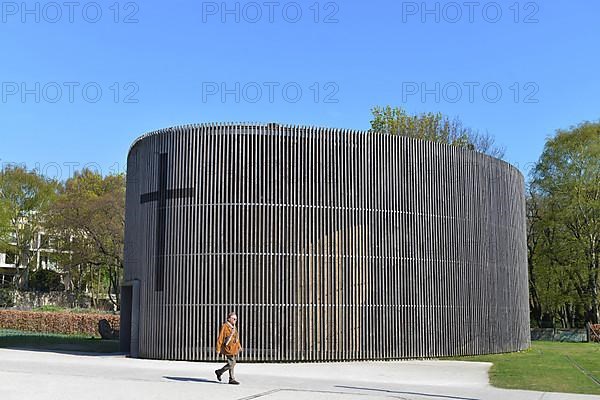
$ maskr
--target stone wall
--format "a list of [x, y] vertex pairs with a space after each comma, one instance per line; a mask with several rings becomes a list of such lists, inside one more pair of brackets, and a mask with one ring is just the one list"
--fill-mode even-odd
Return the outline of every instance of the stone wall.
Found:
[[[46, 306], [54, 306], [68, 308], [91, 308], [92, 304], [91, 297], [83, 295], [78, 296], [74, 293], [70, 292], [53, 292], [47, 293], [14, 291], [14, 302], [15, 308], [22, 309], [28, 309]], [[113, 304], [108, 300], [102, 299], [96, 308], [108, 311], [113, 311]]]

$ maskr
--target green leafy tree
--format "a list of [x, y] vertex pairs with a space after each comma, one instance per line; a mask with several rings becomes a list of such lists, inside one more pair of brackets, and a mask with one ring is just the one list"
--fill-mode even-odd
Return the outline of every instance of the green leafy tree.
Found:
[[89, 170], [82, 170], [68, 180], [49, 212], [47, 228], [55, 237], [59, 238], [60, 262], [68, 273], [75, 289], [80, 292], [87, 288], [95, 289], [98, 298], [99, 290], [104, 290], [117, 307], [119, 302], [120, 283], [123, 268], [125, 197], [125, 175], [111, 175], [106, 177]]
[[0, 243], [4, 243], [9, 241], [10, 237], [11, 226], [10, 219], [10, 207], [8, 202], [4, 199], [0, 198]]
[[504, 149], [495, 145], [495, 140], [488, 134], [481, 134], [469, 128], [464, 127], [461, 121], [457, 119], [452, 120], [440, 113], [426, 113], [415, 115], [409, 115], [401, 108], [377, 107], [372, 109], [373, 120], [371, 122], [371, 128], [374, 132], [406, 136], [419, 139], [433, 141], [476, 150], [501, 159], [504, 155]]
[[537, 194], [530, 190], [529, 194], [526, 200], [527, 226], [528, 271], [529, 282], [530, 310], [532, 326], [537, 327], [544, 327], [544, 316], [549, 314], [544, 312], [541, 300], [538, 272], [534, 267], [541, 248], [543, 231], [541, 222], [542, 220], [542, 209], [543, 205], [541, 200]]
[[599, 297], [600, 271], [600, 123], [587, 122], [568, 130], [558, 130], [556, 135], [548, 140], [541, 156], [532, 173], [531, 189], [536, 208], [535, 217], [530, 213], [530, 231], [535, 232], [535, 244], [530, 234], [530, 274], [534, 280], [533, 291], [538, 298], [540, 308], [560, 321], [563, 326], [583, 325], [587, 321], [595, 323], [600, 322]]
[[559, 325], [566, 328], [584, 325], [584, 321], [582, 297], [575, 286], [572, 277], [579, 266], [572, 258], [577, 249], [570, 237], [566, 235], [561, 222], [555, 218], [557, 211], [548, 199], [533, 192], [528, 200], [528, 255], [530, 294], [530, 302], [533, 325], [545, 327]]
[[47, 210], [52, 203], [60, 186], [58, 182], [46, 179], [34, 171], [28, 171], [24, 168], [19, 166], [8, 166], [0, 171], [0, 251], [16, 255], [17, 274], [18, 282], [21, 287], [27, 287], [30, 269], [34, 268], [37, 254], [48, 243], [38, 241], [38, 234], [43, 223]]

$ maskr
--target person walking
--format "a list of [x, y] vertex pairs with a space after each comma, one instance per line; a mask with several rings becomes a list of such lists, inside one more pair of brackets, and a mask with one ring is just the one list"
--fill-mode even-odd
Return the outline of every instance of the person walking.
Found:
[[214, 371], [219, 382], [223, 374], [227, 371], [229, 371], [229, 384], [239, 385], [239, 383], [235, 378], [234, 371], [237, 356], [242, 349], [239, 337], [239, 333], [236, 327], [237, 320], [237, 316], [235, 312], [230, 312], [227, 317], [227, 321], [222, 326], [216, 345], [216, 352], [226, 357], [228, 363], [221, 368]]

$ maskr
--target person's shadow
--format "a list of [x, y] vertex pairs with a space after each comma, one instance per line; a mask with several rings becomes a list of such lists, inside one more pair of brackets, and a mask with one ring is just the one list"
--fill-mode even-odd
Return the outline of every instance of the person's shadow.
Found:
[[215, 380], [211, 380], [207, 379], [199, 378], [181, 377], [163, 376], [163, 378], [170, 380], [182, 382], [191, 382], [204, 383], [208, 383], [219, 384], [219, 382]]

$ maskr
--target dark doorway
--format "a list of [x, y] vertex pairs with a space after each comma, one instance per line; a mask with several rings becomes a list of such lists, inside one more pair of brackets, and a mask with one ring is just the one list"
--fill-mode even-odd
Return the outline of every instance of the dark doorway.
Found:
[[132, 286], [122, 286], [121, 289], [120, 320], [120, 351], [122, 352], [129, 353], [131, 348], [131, 318], [132, 294], [133, 290]]
[[125, 282], [121, 288], [120, 328], [120, 352], [129, 353], [131, 357], [138, 357], [138, 352], [139, 346], [138, 342], [139, 316], [139, 281]]

